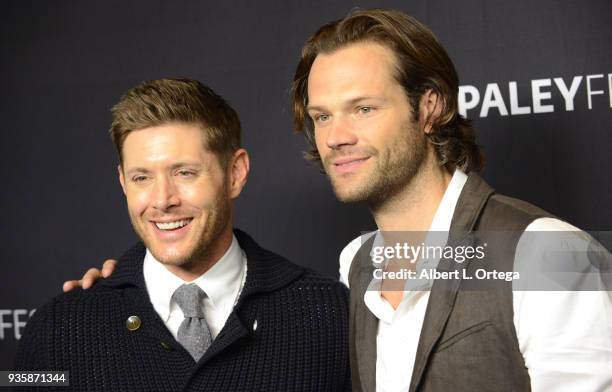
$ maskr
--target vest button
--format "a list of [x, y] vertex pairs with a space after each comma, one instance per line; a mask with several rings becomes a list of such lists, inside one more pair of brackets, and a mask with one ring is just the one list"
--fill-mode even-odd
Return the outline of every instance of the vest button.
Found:
[[128, 318], [126, 322], [126, 326], [128, 330], [133, 331], [139, 329], [142, 323], [140, 318], [137, 316], [133, 315]]

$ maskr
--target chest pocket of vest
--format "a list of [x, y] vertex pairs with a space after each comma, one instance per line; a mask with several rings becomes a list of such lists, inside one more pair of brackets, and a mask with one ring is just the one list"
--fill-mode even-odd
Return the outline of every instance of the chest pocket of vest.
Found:
[[456, 343], [474, 334], [482, 331], [486, 328], [492, 327], [493, 323], [489, 320], [480, 322], [450, 336], [451, 337], [446, 338], [439, 343], [438, 344], [434, 352], [439, 352], [444, 350], [450, 347]]

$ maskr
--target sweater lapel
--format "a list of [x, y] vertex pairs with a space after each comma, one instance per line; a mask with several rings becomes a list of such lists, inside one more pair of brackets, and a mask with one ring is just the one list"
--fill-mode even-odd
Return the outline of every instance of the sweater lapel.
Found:
[[[245, 284], [236, 305], [232, 311], [220, 333], [197, 364], [202, 365], [240, 339], [249, 335], [251, 331], [245, 326], [252, 324], [254, 320], [241, 320], [240, 315], [240, 308], [246, 305], [254, 294], [272, 292], [290, 283], [303, 274], [304, 270], [281, 257], [260, 247], [250, 236], [239, 230], [234, 230], [237, 240], [247, 256], [247, 274]], [[133, 313], [125, 316], [138, 315], [142, 320], [141, 332], [157, 339], [173, 345], [178, 351], [183, 349], [172, 336], [159, 316], [155, 311], [148, 296], [142, 268], [146, 249], [140, 241], [120, 258], [116, 271], [109, 278], [101, 280], [100, 284], [113, 288], [121, 288], [127, 290], [124, 296], [127, 300], [128, 313]]]
[[260, 247], [250, 236], [239, 230], [234, 230], [237, 239], [247, 258], [247, 274], [245, 283], [236, 305], [232, 311], [221, 331], [198, 363], [199, 367], [207, 362], [231, 345], [243, 338], [248, 338], [254, 331], [250, 328], [256, 320], [245, 320], [241, 318], [241, 308], [248, 305], [252, 295], [274, 291], [292, 282], [303, 274], [304, 270], [281, 257]]
[[108, 278], [100, 280], [100, 284], [107, 287], [122, 290], [122, 296], [125, 301], [125, 314], [119, 314], [118, 324], [125, 329], [125, 322], [128, 317], [136, 316], [141, 320], [141, 324], [136, 333], [151, 337], [157, 342], [163, 342], [171, 345], [178, 350], [184, 349], [175, 340], [161, 318], [155, 311], [152, 305], [147, 291], [143, 273], [143, 263], [146, 251], [144, 244], [138, 242], [121, 257], [114, 273]]

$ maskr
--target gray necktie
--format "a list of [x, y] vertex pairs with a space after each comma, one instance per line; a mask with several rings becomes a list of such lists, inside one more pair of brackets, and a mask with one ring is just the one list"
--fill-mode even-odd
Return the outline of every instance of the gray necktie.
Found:
[[205, 318], [202, 305], [202, 301], [206, 294], [201, 288], [194, 284], [183, 284], [174, 292], [173, 297], [182, 311], [185, 318], [179, 327], [178, 332], [177, 339], [197, 362], [212, 343], [212, 336]]

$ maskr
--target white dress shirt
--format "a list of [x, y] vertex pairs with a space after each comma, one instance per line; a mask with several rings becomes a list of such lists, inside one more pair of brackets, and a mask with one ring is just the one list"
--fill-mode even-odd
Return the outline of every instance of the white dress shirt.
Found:
[[167, 270], [165, 266], [156, 260], [148, 249], [144, 258], [143, 273], [148, 293], [154, 308], [172, 334], [176, 338], [180, 324], [184, 319], [183, 313], [172, 297], [176, 289], [183, 284], [190, 283], [197, 284], [207, 295], [202, 302], [205, 317], [213, 339], [215, 338], [223, 327], [236, 302], [246, 277], [246, 256], [234, 235], [231, 245], [226, 252], [209, 270], [192, 282], [186, 282]]
[[[520, 349], [527, 365], [533, 391], [612, 391], [612, 293], [604, 291], [513, 291], [514, 322]], [[408, 391], [411, 380], [418, 343], [429, 297], [429, 290], [407, 290], [396, 310], [380, 295], [380, 280], [373, 280], [364, 297], [365, 306], [379, 319], [377, 336], [376, 387], [377, 392]], [[436, 233], [434, 241], [437, 246], [446, 244], [452, 219], [459, 196], [467, 180], [467, 174], [456, 170], [434, 216], [429, 230]], [[574, 231], [577, 235], [566, 246], [581, 251], [588, 243], [588, 238], [577, 228], [557, 219], [543, 218], [534, 220], [525, 231]], [[353, 258], [363, 243], [378, 232], [371, 232], [356, 238], [343, 249], [340, 256], [340, 280], [348, 286], [348, 276]], [[545, 251], [533, 246], [531, 239], [521, 235], [515, 254], [515, 269], [521, 263], [538, 262]], [[427, 268], [431, 268], [430, 263], [437, 265], [438, 260], [429, 260]], [[376, 236], [374, 245], [382, 242], [381, 236]]]

